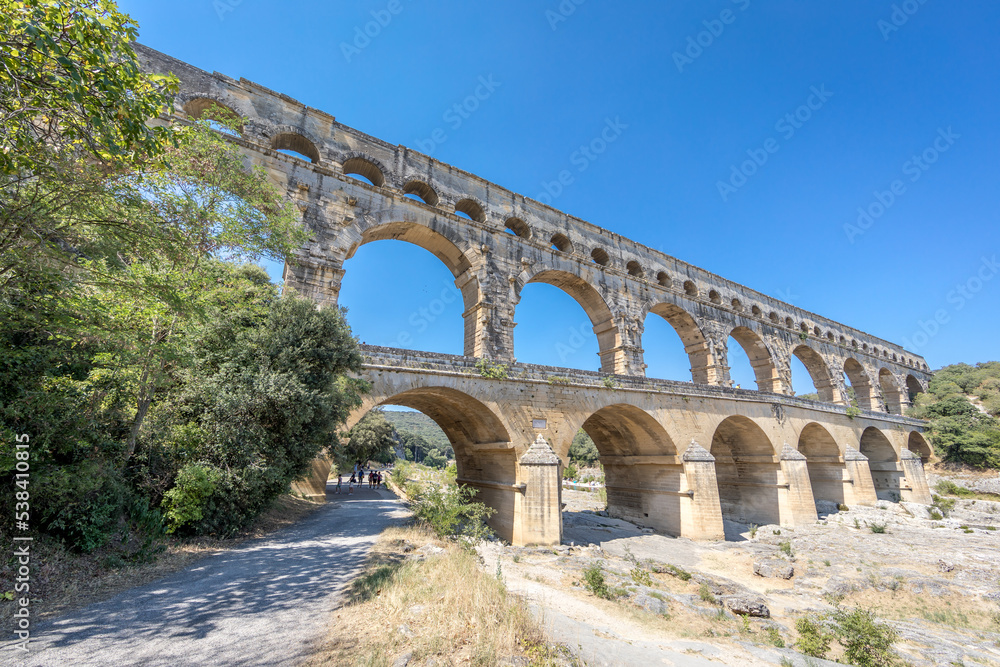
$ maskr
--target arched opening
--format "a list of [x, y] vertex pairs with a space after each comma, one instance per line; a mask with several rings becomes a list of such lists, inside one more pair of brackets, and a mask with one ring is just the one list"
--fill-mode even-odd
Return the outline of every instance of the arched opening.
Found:
[[[839, 402], [841, 398], [835, 387], [829, 370], [825, 362], [817, 352], [807, 345], [802, 344], [793, 350], [793, 356], [800, 361], [806, 370], [813, 386], [820, 401], [829, 402]], [[795, 369], [793, 360], [793, 383], [796, 387], [800, 386], [795, 382]]]
[[592, 260], [596, 263], [602, 266], [606, 266], [610, 263], [610, 258], [607, 252], [603, 248], [597, 247], [592, 250], [591, 255]]
[[[604, 470], [609, 514], [674, 535], [680, 535], [680, 492], [682, 483], [683, 469], [676, 447], [663, 427], [645, 411], [631, 405], [617, 404], [597, 410], [581, 426], [596, 444]], [[639, 456], [643, 457], [641, 465], [637, 465]]]
[[841, 504], [845, 502], [844, 487], [846, 472], [845, 464], [835, 440], [827, 430], [817, 423], [806, 424], [799, 437], [798, 450], [807, 458], [807, 467], [815, 501], [826, 501]]
[[411, 198], [418, 199], [431, 206], [436, 206], [439, 202], [439, 197], [432, 187], [423, 181], [411, 180], [404, 185], [403, 190], [404, 195]]
[[240, 115], [228, 106], [209, 98], [196, 98], [186, 103], [183, 108], [189, 119], [194, 120], [207, 120], [210, 126], [217, 131], [233, 136], [239, 136], [242, 132], [243, 128]]
[[318, 149], [313, 142], [300, 134], [292, 132], [283, 132], [274, 136], [271, 141], [271, 148], [284, 154], [301, 159], [307, 160], [313, 163], [319, 163], [320, 157]]
[[365, 343], [407, 349], [470, 355], [474, 354], [475, 332], [463, 319], [479, 301], [478, 279], [471, 276], [471, 265], [460, 248], [440, 233], [414, 223], [394, 222], [371, 227], [363, 232], [360, 242], [348, 253], [337, 303], [350, 309], [349, 318], [354, 334]]
[[688, 280], [683, 283], [683, 288], [686, 295], [690, 297], [694, 298], [698, 296], [698, 290], [696, 286], [693, 281]]
[[902, 475], [898, 465], [896, 453], [887, 437], [876, 427], [869, 427], [864, 430], [861, 439], [859, 449], [862, 454], [868, 458], [870, 468], [877, 497], [883, 500], [898, 502], [901, 497], [900, 490]]
[[747, 417], [734, 416], [726, 419], [719, 425], [714, 434], [710, 451], [716, 459], [715, 463], [723, 518], [727, 520], [746, 524], [753, 523], [760, 525], [780, 523], [778, 493], [778, 481], [780, 466], [769, 439], [762, 429]]
[[933, 454], [932, 448], [920, 432], [913, 431], [908, 435], [907, 447], [910, 451], [919, 456], [924, 465], [928, 464]]
[[373, 186], [380, 187], [385, 184], [385, 177], [382, 171], [375, 163], [368, 159], [360, 156], [356, 156], [348, 159], [343, 162], [343, 173], [346, 175], [358, 176], [366, 180]]
[[[713, 384], [716, 379], [711, 368], [715, 365], [706, 339], [694, 318], [683, 309], [673, 304], [661, 303], [653, 306], [647, 315], [642, 339], [645, 358], [655, 360], [658, 364], [654, 374], [647, 369], [647, 376], [668, 379], [689, 379], [698, 384]], [[654, 349], [661, 344], [665, 344], [676, 349], [676, 344], [672, 336], [655, 333], [651, 335], [655, 328], [649, 318], [650, 314], [658, 316], [670, 326], [679, 338], [683, 351], [687, 355], [690, 374], [686, 377], [677, 372], [679, 368], [676, 364], [677, 356], [671, 355], [668, 359], [664, 355], [665, 349]]]
[[[744, 388], [751, 388], [743, 382], [754, 381], [759, 391], [782, 393], [783, 390], [778, 372], [772, 356], [762, 338], [754, 331], [746, 327], [737, 327], [730, 334], [728, 348], [729, 352], [728, 356], [731, 376], [736, 384]], [[736, 356], [741, 361], [745, 361], [746, 365], [737, 376], [734, 372], [734, 360], [733, 351], [740, 349], [745, 353], [745, 357], [741, 355]], [[733, 341], [739, 345], [733, 345]]]
[[507, 219], [505, 222], [505, 228], [511, 233], [519, 237], [526, 239], [531, 239], [531, 231], [529, 225], [519, 218], [513, 217]]
[[572, 252], [572, 245], [568, 237], [560, 233], [556, 233], [550, 239], [551, 248], [561, 252]]
[[739, 299], [733, 298], [730, 302], [731, 307], [734, 311], [739, 312], [743, 310], [742, 304]]
[[459, 201], [455, 204], [455, 210], [456, 214], [463, 215], [474, 221], [482, 223], [486, 220], [485, 212], [482, 206], [477, 202], [471, 199], [466, 198]]
[[630, 260], [626, 265], [626, 269], [630, 276], [638, 278], [643, 278], [644, 274], [643, 270], [640, 264], [634, 260]]
[[672, 282], [670, 277], [668, 273], [664, 271], [657, 272], [656, 278], [657, 282], [660, 286], [668, 288], [671, 287]]
[[789, 328], [792, 328], [794, 323], [791, 317], [786, 317], [785, 320], [785, 326]]
[[[431, 419], [444, 433], [454, 453], [458, 472], [458, 482], [472, 487], [478, 492], [477, 500], [497, 510], [489, 521], [490, 526], [503, 539], [510, 541], [513, 537], [513, 528], [516, 474], [516, 452], [507, 444], [511, 441], [507, 429], [491, 409], [478, 400], [460, 391], [445, 387], [431, 386], [407, 390], [378, 401], [375, 406], [399, 406], [418, 411]], [[347, 425], [352, 428], [374, 405], [369, 404], [351, 414]]]
[[924, 391], [922, 386], [915, 376], [911, 375], [907, 375], [906, 380], [906, 387], [909, 403], [912, 405], [915, 401], [918, 394]]
[[762, 315], [762, 310], [757, 305], [753, 305], [751, 309], [751, 313], [756, 317], [758, 317]]
[[900, 388], [893, 374], [886, 367], [879, 370], [879, 382], [884, 402], [886, 407], [886, 411], [891, 414], [902, 414], [902, 404]]
[[[591, 350], [595, 335], [600, 359], [599, 371], [615, 373], [615, 349], [619, 344], [618, 329], [609, 308], [598, 291], [578, 276], [560, 270], [547, 270], [534, 275], [520, 291], [517, 312], [520, 322], [515, 329], [515, 351], [518, 359], [525, 362], [593, 370], [592, 364], [569, 363], [577, 360], [584, 361], [581, 353]], [[577, 308], [565, 300], [560, 305], [550, 295], [541, 309], [526, 310], [522, 305], [533, 284], [543, 284], [557, 288], [569, 296], [586, 313], [586, 319], [580, 317]], [[535, 294], [545, 294], [544, 289], [532, 289]]]
[[859, 408], [866, 410], [876, 410], [878, 405], [873, 385], [868, 375], [861, 364], [856, 360], [852, 358], [848, 358], [845, 362], [844, 367], [844, 372], [848, 379], [849, 383], [854, 395], [854, 399], [857, 403]]
[[710, 290], [709, 295], [709, 299], [711, 303], [716, 304], [721, 304], [722, 300], [720, 294], [715, 290]]

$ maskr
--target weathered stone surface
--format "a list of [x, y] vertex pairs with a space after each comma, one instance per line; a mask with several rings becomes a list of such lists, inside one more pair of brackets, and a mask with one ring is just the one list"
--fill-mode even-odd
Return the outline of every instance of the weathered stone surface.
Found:
[[667, 613], [668, 607], [666, 603], [652, 596], [640, 593], [631, 598], [634, 604], [655, 614], [662, 615]]
[[724, 596], [722, 602], [726, 609], [737, 615], [748, 616], [762, 618], [770, 618], [770, 612], [764, 601], [761, 598], [744, 595]]
[[753, 567], [754, 574], [767, 578], [791, 579], [794, 574], [794, 566], [787, 561], [776, 559], [768, 559], [754, 562]]

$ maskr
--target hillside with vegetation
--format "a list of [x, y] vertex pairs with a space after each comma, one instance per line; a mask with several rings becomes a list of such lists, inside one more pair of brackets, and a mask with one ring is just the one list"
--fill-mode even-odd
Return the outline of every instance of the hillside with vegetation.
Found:
[[929, 420], [928, 438], [937, 454], [945, 461], [963, 463], [979, 467], [1000, 468], [1000, 362], [992, 361], [974, 365], [958, 364], [947, 366], [937, 371], [929, 384], [929, 392], [918, 394], [908, 415]]
[[454, 451], [446, 434], [429, 416], [417, 411], [384, 411], [383, 416], [394, 428], [398, 435], [397, 439], [403, 449], [407, 460], [419, 462], [434, 467], [444, 467], [448, 460], [455, 457]]

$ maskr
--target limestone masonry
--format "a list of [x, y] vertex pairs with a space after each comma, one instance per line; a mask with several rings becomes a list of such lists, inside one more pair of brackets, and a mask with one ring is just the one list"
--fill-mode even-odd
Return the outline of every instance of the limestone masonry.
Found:
[[[181, 80], [174, 113], [177, 122], [209, 117], [221, 106], [243, 119], [240, 135], [231, 137], [254, 163], [263, 166], [297, 204], [312, 238], [285, 267], [285, 284], [323, 306], [336, 305], [345, 263], [364, 243], [387, 239], [405, 240], [431, 252], [450, 269], [464, 301], [464, 357], [365, 346], [366, 374], [374, 389], [348, 427], [378, 404], [405, 405], [425, 412], [445, 430], [456, 452], [460, 482], [477, 487], [483, 500], [498, 510], [493, 525], [500, 536], [517, 544], [556, 544], [562, 539], [560, 474], [574, 433], [583, 427], [597, 444], [606, 473], [609, 512], [639, 524], [698, 539], [722, 538], [724, 520], [792, 525], [816, 521], [816, 500], [871, 505], [878, 499], [931, 502], [922, 466], [932, 452], [921, 434], [924, 422], [902, 416], [915, 394], [926, 390], [930, 374], [924, 359], [894, 344], [754, 291], [402, 146], [394, 146], [339, 123], [331, 116], [246, 80], [206, 72], [137, 44], [136, 48], [148, 71], [174, 74]], [[516, 364], [513, 343], [514, 318], [522, 287], [536, 281], [562, 288], [586, 310], [600, 345], [600, 373]], [[691, 383], [645, 379], [642, 340], [645, 318], [652, 314], [666, 319], [681, 337], [691, 365]], [[733, 389], [726, 355], [730, 336], [744, 349], [756, 374], [757, 390]], [[806, 366], [819, 393], [819, 402], [789, 396], [793, 355]], [[323, 459], [299, 488], [322, 498], [331, 463]], [[474, 363], [484, 357], [507, 367], [506, 377], [484, 378]], [[858, 408], [848, 407], [845, 373], [856, 394]]]

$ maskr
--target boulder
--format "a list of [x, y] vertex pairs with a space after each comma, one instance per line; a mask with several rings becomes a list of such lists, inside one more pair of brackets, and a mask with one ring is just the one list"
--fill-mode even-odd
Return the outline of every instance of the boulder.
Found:
[[762, 618], [769, 618], [770, 614], [769, 609], [761, 598], [744, 595], [725, 596], [722, 600], [723, 606], [736, 615], [748, 616]]
[[765, 559], [763, 560], [754, 562], [753, 569], [755, 575], [767, 578], [773, 578], [790, 579], [794, 574], [794, 568], [791, 563], [778, 559]]

